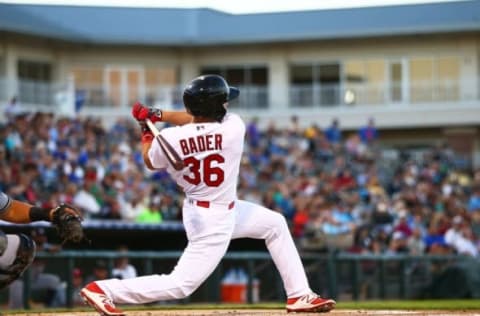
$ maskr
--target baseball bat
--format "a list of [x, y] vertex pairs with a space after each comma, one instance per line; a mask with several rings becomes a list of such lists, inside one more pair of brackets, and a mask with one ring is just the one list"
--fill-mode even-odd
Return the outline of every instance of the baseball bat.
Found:
[[183, 169], [184, 165], [183, 161], [175, 150], [171, 145], [160, 133], [158, 129], [150, 119], [145, 120], [147, 126], [153, 134], [156, 140], [170, 163], [174, 168], [174, 169], [178, 171]]

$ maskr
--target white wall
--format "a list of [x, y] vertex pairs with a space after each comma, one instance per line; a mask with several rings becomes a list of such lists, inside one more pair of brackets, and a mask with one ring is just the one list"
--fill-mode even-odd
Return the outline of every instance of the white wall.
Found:
[[[461, 75], [465, 82], [462, 86], [461, 94], [465, 96], [478, 96], [480, 69], [480, 40], [468, 34], [464, 35], [447, 35], [374, 39], [363, 39], [335, 41], [286, 43], [213, 47], [177, 48], [147, 47], [115, 47], [67, 44], [54, 44], [40, 40], [32, 43], [21, 38], [7, 42], [0, 40], [0, 52], [5, 58], [5, 71], [10, 83], [8, 93], [13, 94], [17, 72], [16, 65], [18, 58], [24, 58], [47, 61], [54, 65], [54, 80], [67, 81], [70, 68], [80, 65], [112, 66], [173, 67], [180, 69], [178, 82], [185, 84], [198, 74], [200, 67], [211, 65], [265, 65], [269, 67], [269, 95], [273, 111], [244, 112], [246, 116], [259, 116], [268, 119], [275, 119], [277, 123], [287, 122], [293, 113], [288, 107], [289, 79], [289, 65], [294, 62], [326, 62], [365, 58], [375, 58], [379, 59], [426, 56], [462, 56]], [[453, 104], [413, 106], [367, 106], [320, 108], [294, 110], [296, 114], [304, 117], [304, 124], [318, 123], [322, 126], [327, 126], [334, 117], [340, 117], [342, 125], [354, 128], [363, 125], [370, 116], [375, 117], [379, 125], [385, 128], [393, 127], [478, 124], [480, 113], [478, 104], [470, 102], [462, 104]]]

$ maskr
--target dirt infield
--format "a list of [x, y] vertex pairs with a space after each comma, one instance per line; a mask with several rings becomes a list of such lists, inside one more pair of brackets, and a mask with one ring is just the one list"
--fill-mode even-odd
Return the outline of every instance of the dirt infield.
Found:
[[[190, 315], [195, 316], [251, 316], [283, 316], [287, 315], [294, 316], [297, 314], [288, 314], [283, 310], [233, 310], [177, 310], [171, 311], [161, 310], [155, 310], [127, 311], [127, 316], [186, 316]], [[311, 313], [302, 313], [297, 315], [305, 316], [312, 315], [351, 316], [355, 315], [360, 316], [403, 316], [420, 316], [424, 315], [428, 316], [432, 315], [439, 316], [461, 316], [472, 315], [480, 316], [480, 311], [451, 311], [429, 310], [416, 311], [410, 310], [350, 310], [338, 309], [325, 314]], [[76, 316], [99, 316], [94, 312], [43, 312], [21, 313], [10, 313], [1, 311], [0, 316]]]

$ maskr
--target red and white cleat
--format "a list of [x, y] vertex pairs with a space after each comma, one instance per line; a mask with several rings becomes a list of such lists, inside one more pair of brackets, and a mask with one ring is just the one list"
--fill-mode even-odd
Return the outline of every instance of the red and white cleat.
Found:
[[115, 306], [113, 302], [95, 282], [91, 282], [84, 287], [80, 292], [80, 295], [86, 303], [92, 307], [103, 316], [125, 316], [126, 314]]
[[286, 308], [288, 312], [298, 312], [321, 313], [328, 312], [335, 308], [336, 302], [332, 299], [328, 299], [322, 298], [318, 295], [314, 293], [310, 293], [296, 298], [288, 298]]

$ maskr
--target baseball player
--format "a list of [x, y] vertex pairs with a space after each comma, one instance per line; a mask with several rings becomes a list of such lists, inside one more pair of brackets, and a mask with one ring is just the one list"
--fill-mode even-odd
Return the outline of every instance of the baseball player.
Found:
[[183, 222], [189, 243], [171, 274], [144, 276], [125, 280], [113, 279], [91, 282], [82, 289], [81, 294], [85, 301], [103, 315], [126, 315], [114, 304], [140, 304], [164, 300], [182, 299], [188, 296], [200, 286], [215, 269], [226, 252], [231, 239], [239, 238], [264, 239], [275, 264], [279, 271], [288, 297], [286, 308], [288, 312], [327, 312], [335, 307], [336, 301], [322, 298], [310, 289], [302, 263], [291, 236], [286, 221], [282, 215], [257, 204], [237, 199], [236, 191], [245, 133], [245, 124], [237, 114], [227, 113], [227, 102], [239, 96], [239, 90], [229, 86], [222, 77], [215, 75], [205, 75], [192, 80], [184, 90], [183, 96], [186, 112], [169, 112], [151, 108], [136, 103], [132, 110], [133, 117], [142, 123], [147, 118], [154, 122], [162, 121], [178, 126], [162, 129], [161, 134], [180, 156], [186, 168], [177, 171], [169, 162], [164, 151], [150, 132], [141, 123], [143, 156], [146, 166], [151, 169], [165, 169], [183, 189], [185, 196], [183, 207]]
[[[7, 221], [13, 223], [28, 223], [38, 221], [50, 221], [56, 228], [61, 240], [78, 242], [82, 240], [84, 236], [81, 224], [81, 218], [78, 212], [74, 207], [64, 204], [62, 204], [52, 209], [37, 207], [11, 198], [5, 193], [0, 191], [0, 220]], [[21, 276], [22, 272], [32, 263], [35, 253], [35, 242], [30, 238], [23, 234], [6, 234], [0, 230], [0, 290], [6, 287]]]

